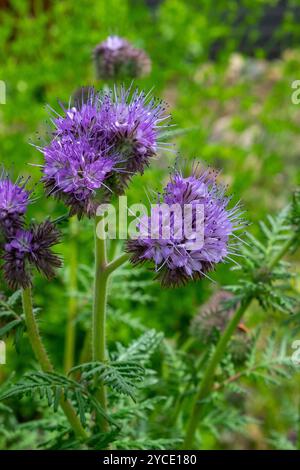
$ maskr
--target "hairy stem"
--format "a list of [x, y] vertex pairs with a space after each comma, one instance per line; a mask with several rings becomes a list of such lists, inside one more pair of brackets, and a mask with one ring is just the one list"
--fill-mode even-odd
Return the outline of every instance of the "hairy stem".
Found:
[[[50, 360], [42, 341], [37, 323], [33, 311], [31, 289], [27, 288], [22, 291], [22, 299], [23, 307], [29, 340], [30, 340], [31, 346], [35, 356], [41, 367], [44, 372], [53, 372], [54, 370], [53, 366]], [[69, 401], [62, 398], [60, 404], [70, 424], [76, 435], [80, 438], [86, 439], [87, 435], [80, 422], [73, 407]]]
[[[95, 268], [94, 291], [93, 314], [92, 343], [92, 351], [93, 361], [105, 362], [107, 360], [106, 353], [106, 319], [107, 293], [109, 277], [112, 273], [128, 260], [128, 254], [123, 254], [108, 264], [105, 236], [105, 229], [102, 217], [96, 217], [95, 222]], [[97, 397], [104, 411], [107, 412], [107, 403], [106, 388], [103, 383], [98, 386]], [[101, 418], [99, 422], [103, 431], [108, 431], [108, 424], [106, 420]]]
[[124, 253], [117, 258], [112, 261], [113, 262], [108, 263], [106, 267], [106, 271], [107, 275], [109, 275], [117, 269], [127, 261], [129, 260], [129, 255], [126, 253]]
[[[92, 349], [93, 361], [106, 362], [106, 310], [107, 296], [108, 276], [106, 272], [107, 262], [106, 245], [104, 231], [103, 220], [96, 216], [95, 223], [95, 267], [94, 290], [93, 317], [93, 326]], [[97, 393], [97, 397], [104, 411], [107, 412], [107, 401], [105, 385], [102, 382], [99, 386]], [[108, 431], [108, 424], [105, 419], [101, 419], [101, 424], [103, 431]]]
[[208, 364], [199, 389], [194, 401], [185, 439], [184, 444], [184, 449], [192, 449], [194, 438], [201, 412], [202, 406], [202, 402], [212, 388], [214, 378], [214, 374], [218, 365], [224, 354], [227, 345], [232, 335], [236, 329], [242, 317], [252, 300], [249, 299], [242, 304], [231, 319], [219, 341], [215, 350]]
[[76, 292], [78, 287], [77, 282], [78, 253], [76, 236], [78, 232], [78, 224], [77, 219], [74, 217], [70, 219], [70, 230], [71, 234], [69, 248], [70, 257], [69, 270], [69, 293], [68, 314], [66, 330], [65, 346], [64, 367], [65, 372], [68, 373], [74, 365], [75, 346], [76, 336], [76, 327], [75, 323], [77, 312], [77, 303]]

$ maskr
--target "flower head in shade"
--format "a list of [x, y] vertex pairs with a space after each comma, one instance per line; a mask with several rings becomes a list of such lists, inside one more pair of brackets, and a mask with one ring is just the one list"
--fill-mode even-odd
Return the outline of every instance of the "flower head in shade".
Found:
[[30, 266], [36, 267], [41, 273], [45, 275], [47, 279], [51, 279], [55, 273], [55, 269], [61, 266], [61, 259], [51, 251], [52, 247], [59, 242], [60, 238], [59, 233], [54, 224], [48, 220], [38, 225], [34, 225], [28, 230], [19, 229], [9, 241], [4, 245], [4, 252], [2, 256], [3, 260], [3, 264], [4, 278], [11, 289], [26, 288], [31, 285], [31, 277]]
[[109, 36], [107, 39], [96, 46], [93, 53], [97, 77], [104, 80], [111, 79], [122, 79], [129, 78], [134, 79], [149, 74], [151, 70], [151, 62], [148, 56], [144, 50], [136, 48], [129, 41], [117, 36]]
[[159, 125], [167, 118], [163, 116], [164, 109], [161, 103], [150, 99], [142, 93], [122, 89], [103, 94], [98, 94], [90, 90], [88, 98], [78, 107], [63, 108], [63, 115], [54, 117], [53, 121], [55, 128], [50, 144], [38, 149], [44, 154], [45, 162], [43, 166], [43, 179], [47, 192], [63, 200], [70, 208], [72, 214], [93, 216], [98, 204], [110, 193], [122, 194], [131, 176], [138, 172], [142, 173], [144, 169], [149, 163], [150, 158], [156, 154], [160, 135]]
[[4, 254], [2, 254], [3, 261], [3, 266], [4, 278], [11, 289], [28, 288], [31, 284], [31, 277], [27, 265], [27, 261], [31, 250], [32, 234], [31, 232], [19, 229], [14, 235], [14, 236], [4, 247]]
[[199, 339], [201, 343], [206, 344], [215, 343], [218, 339], [220, 335], [225, 329], [228, 322], [235, 310], [236, 306], [229, 301], [233, 299], [232, 294], [223, 290], [219, 290], [213, 294], [205, 304], [201, 306], [197, 315], [192, 320], [190, 330], [192, 335]]
[[[234, 250], [232, 239], [234, 231], [241, 227], [240, 211], [238, 206], [228, 209], [229, 198], [225, 196], [224, 189], [216, 183], [216, 174], [209, 171], [203, 171], [197, 176], [197, 168], [190, 177], [184, 177], [179, 171], [175, 171], [164, 191], [161, 202], [152, 210], [151, 216], [147, 218], [143, 217], [140, 222], [140, 235], [135, 239], [130, 240], [127, 244], [127, 250], [131, 255], [132, 263], [141, 263], [149, 260], [154, 264], [157, 275], [163, 286], [178, 286], [202, 277], [208, 272], [214, 269], [216, 265], [224, 261]], [[157, 212], [162, 212], [160, 206], [169, 208], [175, 207], [180, 209], [178, 218], [171, 209], [170, 216], [166, 218], [163, 214], [158, 219]], [[167, 222], [170, 226], [169, 235], [165, 236], [166, 232], [162, 230]], [[155, 226], [153, 235], [153, 229], [145, 231], [144, 227]], [[198, 219], [200, 207], [202, 218]], [[198, 244], [198, 238], [202, 242]]]
[[15, 183], [12, 182], [4, 172], [0, 177], [0, 229], [3, 233], [5, 237], [22, 226], [25, 212], [30, 201], [30, 193], [25, 188], [25, 182], [20, 179]]
[[[234, 313], [238, 305], [231, 293], [223, 290], [219, 290], [212, 295], [208, 302], [202, 305], [198, 313], [193, 319], [190, 326], [191, 335], [197, 339], [203, 345], [216, 344]], [[246, 326], [242, 323], [240, 323], [233, 335], [229, 348], [229, 352], [236, 363], [242, 363], [247, 357], [251, 349], [252, 339]]]

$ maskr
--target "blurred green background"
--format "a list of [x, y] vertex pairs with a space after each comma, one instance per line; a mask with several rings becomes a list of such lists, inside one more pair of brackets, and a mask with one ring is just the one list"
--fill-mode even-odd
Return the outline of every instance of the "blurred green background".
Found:
[[[255, 232], [256, 222], [281, 208], [288, 200], [291, 192], [300, 182], [299, 162], [300, 148], [299, 130], [300, 120], [300, 105], [291, 103], [292, 82], [300, 78], [300, 1], [237, 0], [212, 2], [208, 0], [167, 0], [163, 1], [113, 0], [100, 1], [0, 0], [0, 79], [6, 83], [6, 104], [0, 104], [0, 161], [14, 175], [30, 175], [32, 187], [39, 181], [40, 169], [34, 165], [42, 163], [42, 156], [30, 143], [39, 144], [39, 138], [46, 138], [48, 114], [45, 105], [59, 109], [58, 101], [67, 102], [74, 90], [83, 85], [93, 85], [99, 89], [105, 84], [96, 80], [92, 59], [93, 48], [110, 34], [123, 36], [148, 52], [152, 62], [152, 73], [147, 78], [136, 80], [135, 84], [163, 98], [168, 104], [177, 132], [172, 137], [174, 152], [160, 155], [143, 177], [136, 176], [128, 192], [130, 202], [145, 201], [149, 189], [160, 190], [177, 155], [188, 160], [199, 158], [206, 164], [222, 170], [222, 177], [236, 201], [241, 200]], [[167, 337], [182, 343], [187, 339], [190, 320], [215, 286], [207, 280], [181, 289], [162, 291], [144, 271], [145, 287], [137, 289], [134, 297], [112, 291], [110, 303], [132, 313], [143, 325], [163, 331]], [[64, 225], [65, 243], [60, 248], [65, 260], [66, 271], [50, 284], [36, 276], [35, 302], [41, 309], [41, 326], [46, 335], [46, 342], [57, 366], [61, 367], [63, 359], [63, 341], [67, 299], [66, 285], [68, 278], [68, 233]], [[237, 447], [265, 448], [269, 446], [267, 438], [274, 429], [287, 435], [291, 427], [289, 419], [279, 406], [282, 399], [295, 403], [297, 398], [290, 383], [276, 396], [266, 387], [250, 397], [248, 406], [263, 425], [249, 428], [249, 442], [237, 443]], [[64, 207], [52, 199], [46, 199], [40, 185], [35, 186], [36, 201], [30, 209], [30, 215], [40, 221], [47, 215], [55, 218], [65, 213]], [[0, 380], [5, 380], [14, 369], [20, 375], [32, 359], [26, 342], [21, 343], [22, 356], [17, 356], [13, 348], [8, 348], [8, 366], [0, 366]], [[80, 263], [85, 266], [93, 266], [92, 226], [90, 220], [80, 223], [79, 244]], [[117, 341], [128, 342], [133, 334], [131, 327], [112, 322], [108, 335], [110, 345]], [[225, 285], [235, 280], [229, 264], [224, 264], [212, 275], [218, 284]], [[18, 414], [21, 421], [34, 417], [32, 407], [19, 405]], [[79, 325], [77, 342], [78, 352], [83, 340], [83, 326], [88, 312], [81, 312], [83, 317]], [[255, 324], [262, 315], [259, 307], [254, 307], [249, 322]], [[209, 436], [207, 447], [217, 446], [216, 440]], [[7, 446], [18, 447], [19, 443], [14, 441]], [[299, 261], [294, 259], [295, 266], [299, 273]]]

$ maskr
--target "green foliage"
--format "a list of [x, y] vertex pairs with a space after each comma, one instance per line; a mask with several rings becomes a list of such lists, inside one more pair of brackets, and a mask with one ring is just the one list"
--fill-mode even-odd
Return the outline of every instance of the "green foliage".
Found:
[[114, 359], [116, 357], [119, 362], [134, 361], [142, 365], [146, 365], [152, 355], [158, 347], [162, 340], [164, 334], [159, 333], [154, 330], [150, 330], [146, 332], [136, 340], [131, 343], [127, 348], [117, 342], [117, 352], [113, 354]]
[[154, 352], [156, 351], [162, 340], [163, 335], [153, 330], [148, 330], [136, 340], [134, 340], [127, 348], [119, 343], [116, 344], [117, 351], [112, 354], [112, 361], [105, 363], [95, 362], [83, 363], [73, 368], [69, 373], [75, 373], [79, 371], [81, 375], [81, 380], [83, 383], [88, 382], [92, 385], [96, 377], [98, 383], [102, 382], [113, 389], [118, 393], [130, 396], [134, 401], [136, 400], [135, 391], [138, 383], [142, 382], [146, 372], [145, 368]]
[[[134, 0], [34, 2], [14, 0], [2, 8], [0, 23], [0, 79], [5, 81], [7, 92], [6, 105], [0, 105], [0, 160], [15, 174], [30, 175], [36, 201], [29, 210], [39, 222], [47, 214], [59, 219], [65, 242], [59, 247], [65, 265], [61, 275], [51, 283], [36, 277], [34, 284], [35, 310], [45, 342], [57, 370], [61, 370], [68, 299], [71, 294], [77, 301], [76, 334], [76, 365], [80, 360], [83, 343], [88, 344], [86, 361], [69, 376], [32, 371], [23, 375], [31, 366], [33, 357], [26, 337], [21, 341], [25, 329], [19, 292], [12, 295], [0, 283], [0, 336], [7, 344], [7, 364], [0, 367], [1, 400], [0, 409], [0, 449], [108, 449], [171, 449], [181, 445], [191, 404], [207, 362], [214, 350], [214, 344], [205, 345], [192, 339], [189, 330], [190, 320], [211, 293], [212, 284], [206, 280], [175, 290], [161, 290], [144, 268], [123, 267], [111, 280], [108, 301], [108, 348], [111, 356], [106, 363], [91, 363], [88, 333], [90, 328], [93, 278], [93, 226], [90, 220], [81, 221], [78, 236], [78, 289], [70, 294], [68, 221], [62, 204], [45, 197], [40, 185], [34, 186], [40, 177], [41, 155], [28, 142], [37, 143], [36, 130], [45, 137], [48, 129], [46, 103], [58, 109], [57, 98], [65, 103], [78, 86], [94, 84], [98, 89], [105, 84], [95, 81], [91, 53], [95, 45], [111, 33], [121, 34], [147, 50], [153, 62], [153, 75], [135, 83], [147, 91], [154, 85], [154, 94], [163, 97], [169, 105], [175, 127], [168, 136], [187, 163], [200, 156], [206, 164], [222, 169], [220, 177], [235, 192], [233, 200], [242, 199], [251, 223], [238, 270], [223, 264], [213, 275], [218, 284], [233, 291], [235, 305], [249, 297], [257, 299], [248, 310], [245, 321], [253, 341], [245, 362], [237, 363], [228, 350], [217, 371], [213, 391], [206, 403], [197, 434], [199, 448], [263, 448], [296, 449], [299, 430], [299, 369], [291, 364], [292, 342], [299, 337], [299, 226], [300, 215], [299, 192], [295, 191], [291, 204], [276, 216], [300, 182], [299, 165], [299, 106], [291, 104], [291, 83], [300, 76], [299, 23], [292, 11], [298, 2], [290, 0], [282, 22], [270, 43], [259, 46], [260, 23], [264, 8], [276, 2], [272, 0], [249, 1], [163, 0], [155, 10], [150, 10], [143, 1]], [[128, 191], [128, 202], [146, 202], [148, 189], [161, 190], [170, 165], [174, 165], [175, 153], [162, 153], [142, 177], [136, 176]], [[78, 441], [57, 405], [66, 395], [70, 398], [80, 419], [92, 433], [85, 443]], [[107, 418], [111, 424], [109, 432], [103, 434], [95, 424], [95, 414], [103, 412], [94, 400], [95, 385], [103, 381], [107, 386], [112, 412]], [[288, 49], [275, 61], [264, 60], [275, 44]], [[289, 260], [271, 265], [294, 234], [294, 238], [287, 253]], [[240, 45], [247, 44], [254, 50], [251, 58], [240, 54]], [[239, 7], [250, 13], [236, 22]], [[113, 243], [110, 249], [110, 260], [120, 247]], [[13, 340], [20, 355], [10, 346]]]
[[266, 383], [275, 385], [279, 385], [282, 380], [291, 378], [296, 369], [292, 362], [290, 355], [288, 353], [288, 341], [290, 340], [290, 336], [283, 337], [280, 345], [278, 348], [278, 339], [273, 331], [269, 337], [262, 351], [258, 351], [257, 347], [258, 345], [258, 335], [250, 356], [246, 365], [246, 369], [241, 373], [252, 380], [262, 380]]
[[14, 335], [14, 343], [17, 351], [19, 351], [20, 343], [23, 333], [25, 328], [23, 315], [17, 313], [20, 309], [20, 297], [21, 295], [20, 291], [15, 291], [11, 296], [6, 299], [5, 296], [0, 296], [0, 339], [4, 339], [7, 335], [12, 334]]
[[75, 402], [82, 424], [86, 425], [86, 413], [92, 410], [94, 410], [100, 415], [105, 417], [108, 421], [113, 422], [105, 413], [95, 398], [89, 393], [88, 389], [81, 384], [60, 374], [55, 373], [33, 372], [27, 375], [17, 383], [6, 391], [2, 392], [0, 396], [0, 400], [8, 399], [16, 396], [21, 397], [25, 395], [31, 396], [37, 393], [40, 399], [46, 398], [49, 407], [53, 407], [54, 412], [57, 411], [60, 401], [70, 398]]
[[114, 389], [117, 393], [127, 395], [131, 397], [135, 402], [135, 392], [136, 382], [142, 382], [144, 375], [144, 368], [137, 363], [131, 362], [118, 361], [107, 364], [103, 364], [98, 362], [94, 362], [82, 364], [72, 369], [71, 372], [81, 370], [81, 379], [84, 381], [89, 381], [92, 379], [97, 378], [97, 380]]
[[280, 254], [286, 243], [293, 239], [295, 229], [289, 222], [291, 215], [291, 206], [288, 206], [275, 217], [268, 216], [268, 224], [261, 222], [260, 228], [264, 238], [263, 242], [251, 234], [247, 233], [247, 241], [243, 248], [241, 266], [242, 276], [240, 280], [236, 285], [227, 287], [236, 295], [238, 300], [250, 298], [256, 298], [264, 310], [270, 309], [277, 310], [283, 313], [293, 313], [299, 303], [295, 295], [292, 295], [293, 291], [291, 282], [294, 276], [290, 272], [288, 263], [280, 260], [278, 264], [274, 262]]

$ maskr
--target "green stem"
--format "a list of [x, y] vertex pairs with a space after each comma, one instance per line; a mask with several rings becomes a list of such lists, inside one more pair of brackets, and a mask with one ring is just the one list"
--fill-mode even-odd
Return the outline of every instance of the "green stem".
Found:
[[127, 261], [129, 260], [129, 255], [126, 253], [124, 253], [117, 258], [111, 262], [107, 264], [106, 268], [106, 272], [108, 276], [109, 275], [117, 269]]
[[[106, 272], [107, 263], [106, 246], [104, 231], [103, 220], [96, 216], [95, 223], [95, 268], [94, 291], [93, 318], [93, 326], [92, 349], [93, 361], [106, 362], [106, 308], [107, 296], [108, 276]], [[106, 390], [104, 385], [102, 382], [99, 386], [97, 393], [97, 397], [104, 411], [107, 412], [107, 403]], [[103, 431], [108, 431], [108, 424], [106, 420], [101, 419]]]
[[[109, 277], [113, 272], [128, 260], [128, 254], [123, 254], [108, 264], [107, 260], [107, 256], [105, 236], [105, 229], [102, 217], [96, 217], [95, 222], [95, 268], [94, 291], [93, 316], [92, 341], [92, 351], [93, 361], [105, 362], [107, 360], [106, 355], [106, 319], [107, 293]], [[103, 383], [100, 384], [96, 395], [104, 411], [107, 412], [107, 403], [106, 388]], [[108, 431], [108, 425], [107, 421], [101, 418], [99, 423], [104, 431]]]
[[214, 376], [217, 367], [224, 354], [227, 345], [232, 335], [236, 329], [243, 315], [250, 304], [251, 299], [248, 299], [240, 306], [231, 319], [218, 343], [214, 352], [208, 364], [199, 389], [194, 401], [190, 418], [188, 425], [186, 437], [184, 443], [184, 449], [187, 450], [192, 448], [195, 434], [198, 424], [201, 412], [203, 399], [207, 396], [210, 391], [213, 384]]
[[77, 219], [74, 217], [70, 219], [70, 230], [71, 234], [70, 239], [70, 245], [69, 282], [69, 286], [70, 288], [69, 295], [68, 314], [66, 330], [65, 350], [64, 363], [64, 367], [65, 373], [68, 373], [74, 365], [75, 346], [76, 336], [76, 326], [75, 322], [77, 313], [77, 301], [76, 294], [78, 286], [77, 283], [77, 273], [78, 253], [76, 236], [78, 232], [78, 226]]
[[92, 334], [91, 330], [90, 330], [86, 332], [84, 339], [83, 345], [80, 353], [79, 360], [79, 364], [90, 362], [92, 359], [92, 346], [91, 348], [92, 342]]
[[[22, 291], [22, 301], [28, 335], [34, 354], [41, 367], [44, 372], [53, 372], [54, 369], [42, 341], [37, 323], [33, 311], [31, 289], [27, 288]], [[60, 404], [66, 416], [76, 435], [80, 438], [86, 439], [87, 435], [80, 422], [73, 407], [69, 401], [62, 398]]]

